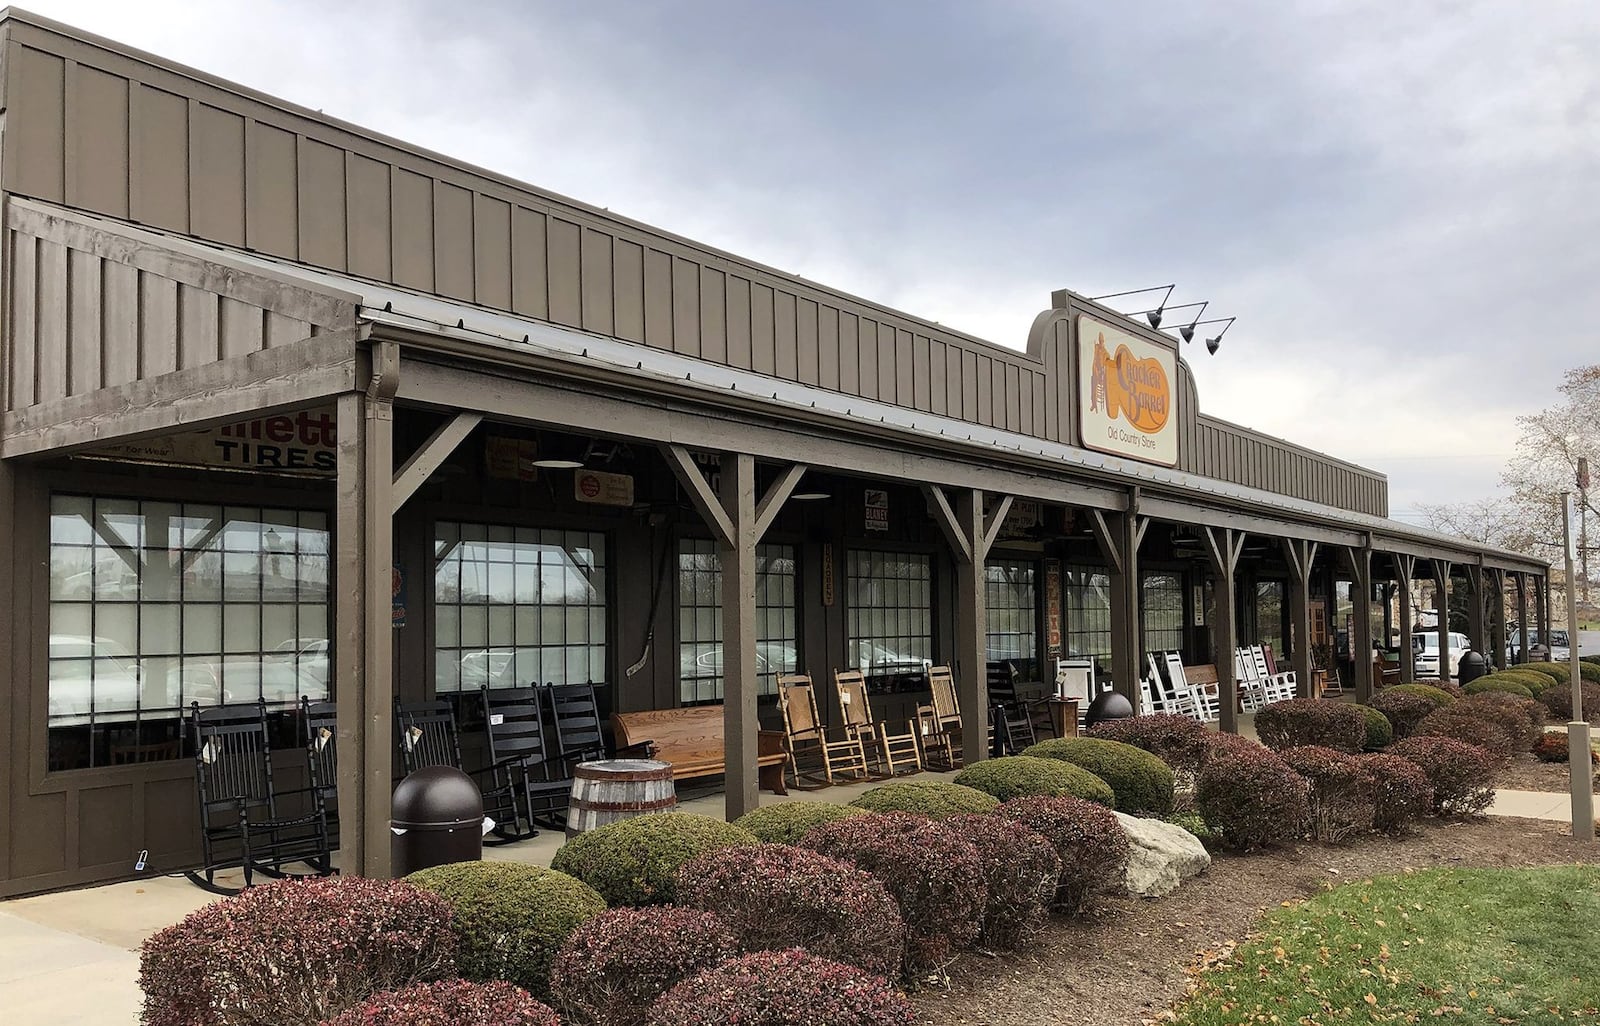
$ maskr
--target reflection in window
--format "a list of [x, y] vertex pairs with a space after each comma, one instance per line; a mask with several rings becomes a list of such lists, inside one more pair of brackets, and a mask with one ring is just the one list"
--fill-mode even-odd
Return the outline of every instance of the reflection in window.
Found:
[[[1284, 661], [1286, 654], [1284, 643], [1284, 601], [1286, 583], [1281, 580], [1259, 580], [1256, 586], [1256, 605], [1257, 643], [1272, 650], [1278, 663]], [[1374, 633], [1374, 637], [1381, 637], [1381, 630]]]
[[851, 549], [847, 555], [848, 664], [870, 676], [896, 676], [920, 672], [933, 657], [931, 559], [926, 555]]
[[1181, 575], [1170, 573], [1148, 573], [1142, 579], [1141, 610], [1144, 625], [1143, 645], [1145, 652], [1156, 653], [1182, 650], [1184, 646], [1184, 595]]
[[1070, 658], [1089, 658], [1095, 660], [1098, 674], [1108, 672], [1111, 653], [1109, 578], [1106, 573], [1082, 567], [1066, 567], [1064, 574], [1065, 655]]
[[1037, 626], [1035, 580], [1035, 565], [1032, 561], [996, 560], [987, 562], [985, 569], [986, 621], [986, 659], [990, 661], [1007, 661], [1016, 665], [1024, 679], [1034, 679], [1036, 667]]
[[181, 714], [188, 705], [267, 701], [272, 708], [288, 709], [303, 696], [318, 700], [329, 695], [329, 532], [325, 513], [270, 508], [57, 495], [52, 496], [50, 534], [49, 721], [51, 769], [68, 769], [178, 757], [181, 753]]
[[[680, 699], [684, 705], [720, 701], [723, 696], [723, 655], [721, 627], [721, 571], [714, 541], [703, 539], [682, 539], [679, 544], [679, 649]], [[758, 695], [776, 695], [778, 674], [798, 671], [798, 615], [796, 597], [796, 563], [793, 545], [758, 545], [756, 578], [757, 666]]]
[[606, 672], [606, 547], [603, 533], [440, 522], [435, 529], [435, 681], [439, 693], [551, 683], [604, 683]]

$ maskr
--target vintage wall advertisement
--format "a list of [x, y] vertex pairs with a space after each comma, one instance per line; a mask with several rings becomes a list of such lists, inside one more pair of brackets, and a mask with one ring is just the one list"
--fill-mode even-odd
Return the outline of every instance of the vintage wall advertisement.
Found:
[[1081, 314], [1077, 323], [1079, 362], [1078, 393], [1082, 444], [1089, 449], [1174, 467], [1178, 461], [1176, 396], [1176, 355], [1173, 351]]
[[94, 450], [84, 455], [108, 457], [168, 465], [330, 476], [336, 469], [337, 440], [335, 414], [333, 408], [318, 408], [279, 415], [257, 418], [206, 429], [153, 437]]

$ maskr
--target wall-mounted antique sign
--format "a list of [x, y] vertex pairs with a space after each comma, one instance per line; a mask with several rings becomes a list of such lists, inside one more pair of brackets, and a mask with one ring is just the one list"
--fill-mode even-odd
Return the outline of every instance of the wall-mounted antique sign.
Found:
[[864, 528], [869, 531], [887, 531], [889, 527], [889, 496], [887, 490], [866, 489], [864, 493]]
[[242, 421], [210, 429], [161, 436], [95, 450], [84, 455], [172, 465], [320, 475], [336, 472], [336, 420], [333, 409], [321, 408]]
[[489, 477], [504, 480], [532, 481], [538, 478], [538, 469], [533, 462], [537, 457], [537, 442], [531, 439], [490, 436], [485, 439], [485, 471]]
[[1176, 356], [1174, 351], [1081, 314], [1076, 325], [1079, 357], [1079, 419], [1083, 446], [1094, 450], [1174, 467], [1178, 461], [1176, 410]]
[[634, 500], [634, 478], [629, 475], [590, 470], [579, 470], [574, 472], [574, 496], [577, 501], [591, 503], [627, 507], [632, 507]]

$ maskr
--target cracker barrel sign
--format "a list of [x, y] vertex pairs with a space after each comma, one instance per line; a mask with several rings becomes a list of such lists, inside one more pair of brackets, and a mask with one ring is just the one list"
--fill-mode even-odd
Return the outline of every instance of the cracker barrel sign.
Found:
[[1175, 401], [1176, 359], [1174, 351], [1083, 315], [1079, 315], [1077, 329], [1079, 357], [1079, 402], [1081, 439], [1086, 448], [1173, 467], [1177, 462], [1177, 435]]

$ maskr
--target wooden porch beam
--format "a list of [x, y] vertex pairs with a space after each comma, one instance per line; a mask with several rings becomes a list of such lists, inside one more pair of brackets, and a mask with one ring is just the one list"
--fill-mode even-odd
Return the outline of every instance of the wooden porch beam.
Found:
[[458, 447], [483, 419], [480, 413], [463, 412], [442, 424], [406, 461], [394, 475], [392, 486], [391, 513], [397, 513], [418, 489]]
[[1400, 639], [1400, 678], [1402, 683], [1412, 683], [1415, 679], [1415, 662], [1412, 651], [1414, 611], [1411, 596], [1411, 582], [1414, 577], [1417, 557], [1402, 553], [1394, 555], [1399, 589]]
[[364, 329], [327, 333], [291, 344], [156, 377], [8, 412], [0, 422], [0, 459], [47, 453], [55, 455], [134, 441], [151, 436], [203, 428], [325, 402], [359, 388], [357, 351]]
[[735, 525], [724, 508], [721, 498], [715, 493], [686, 448], [682, 445], [668, 444], [660, 448], [679, 483], [686, 491], [691, 502], [719, 543], [726, 545], [734, 545], [738, 538]]
[[1239, 710], [1237, 672], [1234, 657], [1238, 639], [1236, 604], [1237, 580], [1237, 566], [1245, 535], [1232, 529], [1203, 525], [1203, 537], [1214, 580], [1215, 594], [1215, 616], [1213, 625], [1213, 652], [1218, 681], [1220, 729], [1228, 733], [1238, 733]]
[[989, 513], [986, 525], [982, 529], [981, 539], [982, 559], [986, 559], [988, 553], [998, 539], [998, 535], [1013, 504], [1014, 496], [1004, 495], [999, 500], [994, 510]]
[[754, 529], [757, 541], [765, 536], [786, 502], [793, 493], [808, 468], [806, 464], [794, 464], [785, 469], [777, 481], [772, 484], [761, 498], [755, 509]]
[[971, 563], [974, 559], [973, 548], [962, 527], [942, 488], [936, 485], [926, 484], [922, 488], [930, 513], [951, 547], [958, 562]]

